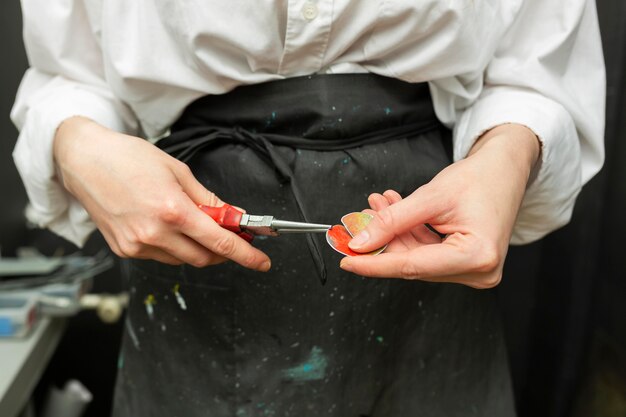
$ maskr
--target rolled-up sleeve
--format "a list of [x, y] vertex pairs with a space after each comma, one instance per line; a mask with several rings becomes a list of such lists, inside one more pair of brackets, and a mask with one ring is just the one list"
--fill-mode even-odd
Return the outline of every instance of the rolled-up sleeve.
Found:
[[476, 140], [486, 131], [501, 124], [514, 123], [525, 125], [537, 135], [542, 145], [541, 161], [538, 173], [529, 185], [520, 210], [511, 240], [513, 244], [527, 243], [538, 239], [569, 222], [576, 197], [585, 183], [601, 169], [604, 158], [605, 68], [594, 0], [574, 0], [566, 3], [556, 0], [530, 1], [523, 2], [516, 18], [499, 45], [484, 74], [484, 87], [480, 96], [472, 105], [460, 112], [454, 128], [454, 160], [465, 157]]
[[136, 130], [136, 122], [130, 109], [117, 99], [108, 87], [105, 80], [101, 50], [90, 21], [91, 17], [81, 0], [54, 0], [48, 1], [22, 0], [22, 9], [24, 24], [24, 41], [30, 65], [20, 85], [11, 116], [20, 132], [13, 155], [30, 201], [26, 212], [28, 220], [42, 227], [48, 228], [79, 246], [83, 244], [95, 227], [84, 208], [63, 187], [56, 172], [52, 150], [52, 144], [56, 130], [62, 121], [73, 116], [84, 116], [116, 131], [132, 133]]

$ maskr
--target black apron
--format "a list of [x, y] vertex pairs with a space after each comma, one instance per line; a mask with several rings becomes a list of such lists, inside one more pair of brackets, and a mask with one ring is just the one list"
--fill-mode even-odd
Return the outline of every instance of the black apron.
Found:
[[[515, 416], [509, 374], [494, 294], [458, 285], [360, 277], [338, 269], [341, 256], [326, 245], [324, 236], [285, 235], [253, 241], [273, 259], [270, 273], [252, 272], [231, 262], [202, 269], [169, 266], [150, 261], [127, 261], [125, 267], [131, 296], [117, 382], [114, 416], [210, 417], [295, 416], [300, 417]], [[271, 214], [281, 219], [336, 224], [345, 213], [366, 209], [368, 194], [393, 189], [406, 196], [450, 163], [451, 134], [436, 120], [427, 84], [412, 84], [369, 74], [301, 77], [238, 88], [224, 95], [203, 97], [189, 106], [158, 146], [187, 162], [200, 182], [227, 202], [257, 214]]]

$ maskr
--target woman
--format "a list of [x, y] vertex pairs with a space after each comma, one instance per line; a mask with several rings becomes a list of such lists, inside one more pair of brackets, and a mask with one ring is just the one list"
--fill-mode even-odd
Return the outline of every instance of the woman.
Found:
[[[115, 416], [271, 415], [396, 416], [514, 415], [506, 359], [491, 294], [472, 289], [493, 287], [500, 281], [508, 243], [529, 243], [568, 222], [579, 187], [600, 169], [603, 158], [604, 71], [594, 2], [579, 0], [562, 7], [561, 2], [437, 2], [277, 1], [262, 5], [241, 1], [196, 4], [162, 1], [113, 2], [59, 1], [23, 3], [26, 45], [31, 65], [21, 85], [12, 116], [21, 131], [14, 155], [30, 196], [29, 218], [80, 245], [97, 225], [116, 255], [126, 257], [131, 299], [116, 394]], [[218, 226], [195, 206], [229, 204], [287, 219], [334, 223], [345, 213], [363, 209], [367, 197], [374, 220], [368, 229], [350, 243], [355, 250], [367, 251], [388, 243], [385, 254], [341, 259], [314, 237], [280, 237], [249, 243]], [[379, 280], [361, 276], [406, 278]]]

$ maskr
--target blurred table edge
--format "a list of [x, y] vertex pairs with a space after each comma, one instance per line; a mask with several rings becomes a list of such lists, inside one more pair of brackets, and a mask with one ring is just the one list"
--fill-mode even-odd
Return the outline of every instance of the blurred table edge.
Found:
[[4, 338], [0, 339], [0, 417], [16, 417], [22, 412], [57, 346], [66, 327], [66, 318], [53, 318], [43, 317], [38, 322], [28, 337], [18, 339]]

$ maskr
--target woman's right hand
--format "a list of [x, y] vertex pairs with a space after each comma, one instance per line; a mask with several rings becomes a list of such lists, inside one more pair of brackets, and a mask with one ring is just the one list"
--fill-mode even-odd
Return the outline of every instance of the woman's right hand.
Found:
[[224, 203], [196, 180], [187, 165], [175, 159], [143, 139], [114, 132], [86, 118], [72, 117], [63, 122], [56, 133], [54, 141], [54, 156], [66, 189], [80, 201], [104, 236], [111, 249], [118, 255], [125, 258], [151, 259], [170, 264], [186, 263], [199, 267], [220, 263], [230, 259], [248, 268], [266, 272], [270, 267], [269, 257], [233, 233], [222, 228], [198, 208], [197, 204], [220, 206]]

